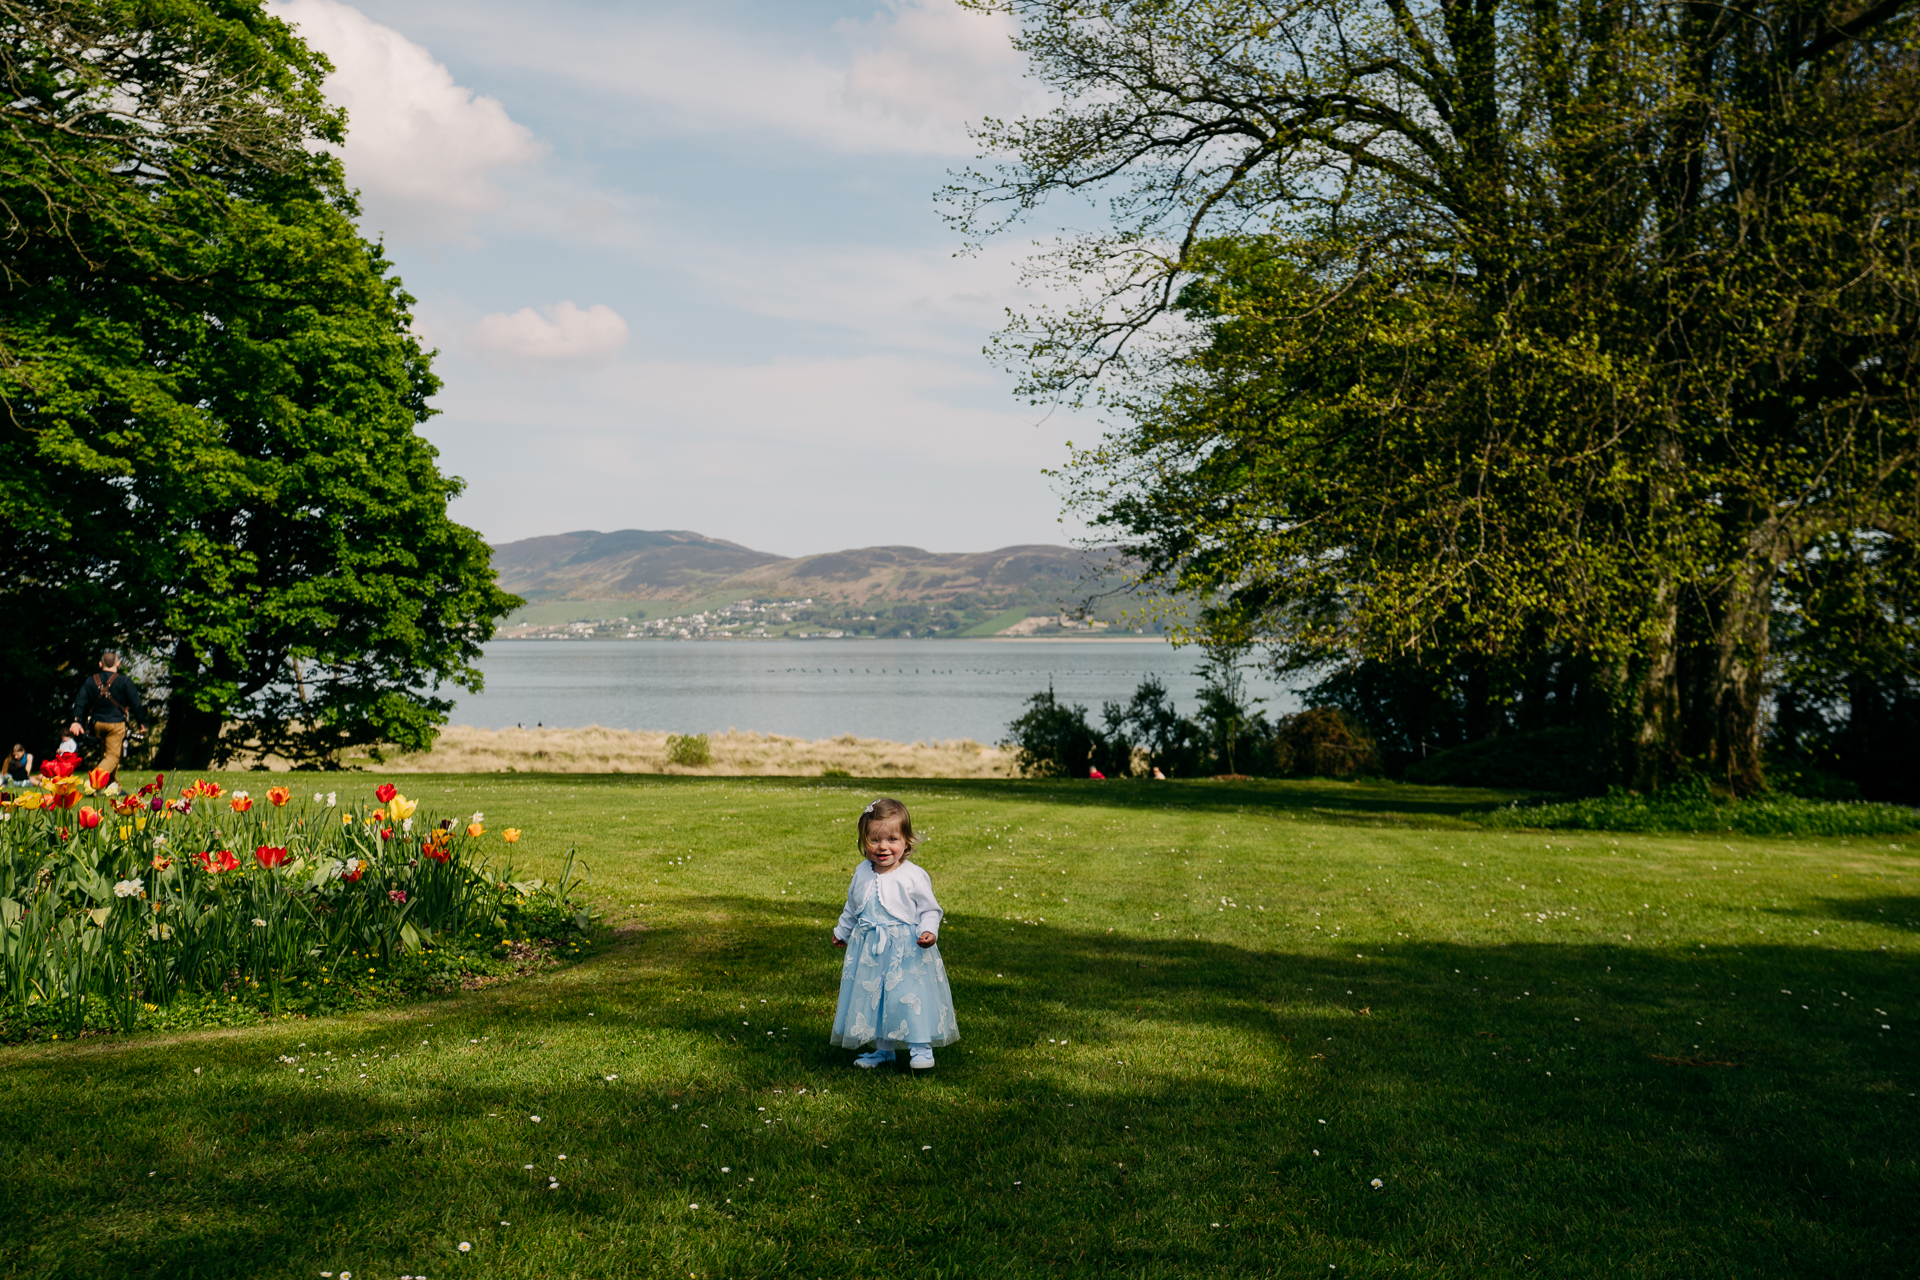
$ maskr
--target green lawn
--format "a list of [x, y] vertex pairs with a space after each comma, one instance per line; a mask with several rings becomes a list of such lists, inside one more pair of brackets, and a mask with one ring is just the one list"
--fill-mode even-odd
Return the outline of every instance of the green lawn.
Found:
[[[408, 777], [425, 806], [521, 827], [537, 875], [576, 842], [619, 939], [591, 962], [547, 976], [395, 1012], [224, 1031], [0, 1050], [1, 1143], [12, 1189], [0, 1236], [0, 1276], [708, 1277], [1283, 1276], [1857, 1277], [1914, 1275], [1920, 1073], [1913, 1066], [1920, 861], [1902, 840], [1776, 840], [1482, 831], [1460, 817], [1474, 793], [1364, 785], [747, 780], [743, 779]], [[927, 840], [920, 853], [950, 914], [941, 937], [965, 1037], [928, 1077], [858, 1072], [826, 1039], [841, 956], [827, 941], [853, 862], [852, 819], [879, 788], [907, 799]]]

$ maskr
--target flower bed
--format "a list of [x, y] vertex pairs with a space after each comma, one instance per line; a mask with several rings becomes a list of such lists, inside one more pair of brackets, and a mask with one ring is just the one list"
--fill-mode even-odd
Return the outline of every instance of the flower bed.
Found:
[[462, 820], [425, 814], [390, 784], [376, 788], [370, 802], [343, 801], [337, 790], [299, 795], [275, 785], [262, 798], [197, 780], [169, 798], [162, 778], [124, 795], [97, 772], [89, 777], [49, 777], [17, 795], [0, 792], [0, 1007], [71, 1034], [103, 1022], [128, 1030], [177, 1004], [194, 1005], [219, 992], [272, 1009], [313, 1003], [319, 991], [362, 981], [400, 964], [426, 974], [428, 953], [485, 954], [512, 941], [502, 933], [532, 911], [584, 930], [588, 920], [566, 900], [572, 862], [558, 886], [517, 879], [507, 858], [497, 870], [486, 858], [518, 841], [518, 830], [488, 831], [481, 813]]

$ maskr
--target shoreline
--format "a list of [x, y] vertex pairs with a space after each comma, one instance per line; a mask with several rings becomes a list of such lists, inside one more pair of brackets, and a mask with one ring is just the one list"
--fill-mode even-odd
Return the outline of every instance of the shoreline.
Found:
[[[410, 754], [391, 752], [378, 764], [365, 754], [345, 756], [342, 765], [398, 774], [437, 773], [619, 773], [698, 776], [822, 776], [831, 770], [862, 777], [965, 778], [1002, 778], [1018, 776], [1013, 752], [967, 739], [904, 743], [847, 734], [818, 740], [734, 730], [707, 735], [711, 759], [702, 765], [670, 764], [667, 757], [668, 732], [612, 729], [594, 725], [577, 728], [490, 729], [453, 725], [444, 728], [430, 751]], [[285, 761], [260, 760], [270, 771], [285, 771]], [[245, 769], [251, 762], [236, 762], [233, 767]]]

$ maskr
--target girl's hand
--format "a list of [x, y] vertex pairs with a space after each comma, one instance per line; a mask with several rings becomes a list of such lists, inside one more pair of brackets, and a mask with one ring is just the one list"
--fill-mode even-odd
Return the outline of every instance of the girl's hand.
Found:
[[918, 945], [923, 948], [927, 948], [933, 946], [937, 940], [935, 935], [931, 932], [922, 932], [917, 939]]
[[838, 948], [844, 949], [847, 945], [846, 941], [836, 936], [832, 938], [832, 944]]

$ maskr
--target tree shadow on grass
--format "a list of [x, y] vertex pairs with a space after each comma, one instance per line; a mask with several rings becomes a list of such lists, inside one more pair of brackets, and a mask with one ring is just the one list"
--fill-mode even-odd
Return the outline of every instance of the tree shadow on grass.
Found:
[[1909, 932], [1920, 930], [1920, 895], [1881, 895], [1870, 897], [1839, 899], [1816, 898], [1814, 905], [1796, 914], [1816, 914], [1824, 917], [1873, 924]]
[[[1914, 1087], [1908, 1055], [1873, 1010], [1913, 1007], [1912, 962], [1886, 954], [1782, 947], [1665, 951], [1585, 945], [1366, 945], [1338, 955], [967, 921], [942, 938], [965, 1034], [929, 1077], [850, 1070], [849, 1054], [823, 1043], [840, 957], [794, 912], [749, 897], [691, 903], [727, 927], [662, 931], [568, 971], [439, 1005], [285, 1031], [13, 1053], [5, 1077], [14, 1209], [0, 1229], [0, 1267], [12, 1275], [446, 1274], [456, 1263], [489, 1275], [1164, 1275], [1595, 1276], [1906, 1274], [1915, 1227]], [[293, 1042], [311, 1074], [318, 1049], [402, 1054], [391, 1077], [363, 1087], [336, 1071], [318, 1086], [278, 1059]]]
[[1330, 779], [1178, 779], [1157, 782], [1127, 779], [959, 779], [888, 777], [853, 779], [624, 775], [563, 775], [567, 786], [633, 787], [698, 787], [721, 783], [749, 786], [816, 788], [833, 793], [937, 790], [976, 799], [1127, 810], [1175, 809], [1204, 813], [1262, 811], [1316, 816], [1461, 818], [1512, 802], [1527, 793], [1451, 787], [1433, 787], [1374, 780], [1347, 782]]

